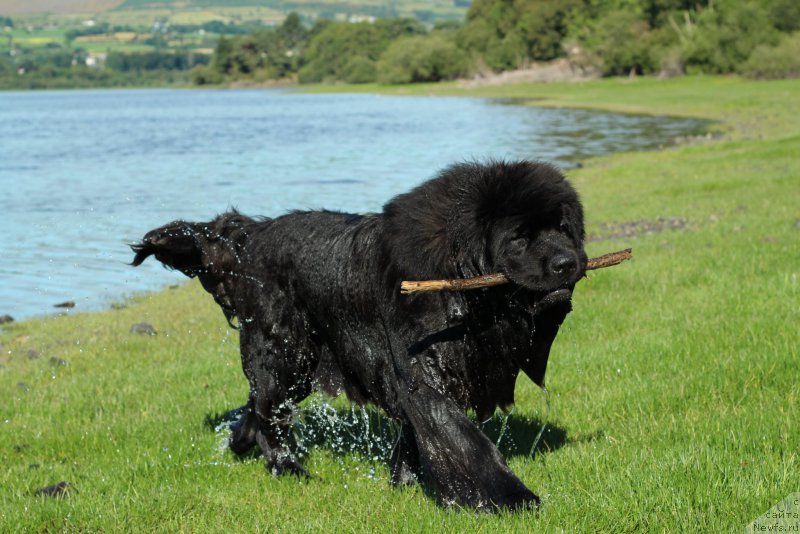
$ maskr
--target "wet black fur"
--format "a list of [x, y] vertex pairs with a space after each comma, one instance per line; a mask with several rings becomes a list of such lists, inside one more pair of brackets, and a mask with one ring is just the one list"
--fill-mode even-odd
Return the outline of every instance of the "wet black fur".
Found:
[[[496, 447], [464, 413], [471, 408], [480, 420], [514, 403], [514, 386], [520, 369], [542, 386], [550, 347], [570, 307], [571, 292], [585, 265], [583, 214], [577, 194], [557, 170], [543, 163], [523, 161], [458, 164], [446, 169], [435, 178], [388, 202], [380, 214], [361, 215], [324, 211], [295, 212], [273, 219], [253, 219], [232, 211], [206, 223], [174, 222], [149, 232], [134, 248], [136, 266], [152, 255], [167, 266], [197, 278], [220, 305], [229, 321], [238, 318], [243, 368], [251, 387], [250, 399], [231, 436], [230, 448], [240, 455], [259, 445], [273, 473], [306, 473], [285, 444], [293, 407], [316, 387], [332, 393], [343, 391], [356, 403], [374, 403], [402, 424], [402, 435], [393, 453], [392, 482], [399, 485], [425, 475], [443, 501], [479, 507], [526, 507], [539, 500], [510, 470]], [[503, 271], [512, 284], [468, 292], [400, 295], [400, 281], [467, 277]]]

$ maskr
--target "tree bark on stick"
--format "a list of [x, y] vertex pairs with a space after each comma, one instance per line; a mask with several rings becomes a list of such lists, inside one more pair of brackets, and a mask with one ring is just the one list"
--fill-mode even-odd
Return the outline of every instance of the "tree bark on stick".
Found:
[[[509, 283], [509, 279], [501, 272], [471, 278], [418, 281], [401, 281], [401, 294], [410, 294], [424, 292], [449, 291], [460, 291], [490, 287]], [[606, 254], [588, 260], [585, 269], [592, 270], [614, 266], [632, 257], [632, 248]]]

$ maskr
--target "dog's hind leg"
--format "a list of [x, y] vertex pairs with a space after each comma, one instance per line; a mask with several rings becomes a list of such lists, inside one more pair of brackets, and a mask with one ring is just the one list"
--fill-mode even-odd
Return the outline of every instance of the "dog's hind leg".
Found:
[[529, 508], [538, 505], [538, 498], [509, 469], [495, 445], [488, 439], [454, 402], [427, 385], [421, 383], [402, 402], [405, 414], [412, 425], [423, 466], [429, 474], [442, 501], [481, 508]]

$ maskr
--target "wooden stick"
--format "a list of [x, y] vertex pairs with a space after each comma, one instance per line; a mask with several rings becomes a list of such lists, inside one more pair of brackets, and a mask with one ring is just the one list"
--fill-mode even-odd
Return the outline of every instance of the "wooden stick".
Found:
[[632, 251], [631, 247], [623, 250], [606, 254], [598, 257], [587, 260], [586, 270], [592, 270], [614, 266], [632, 258]]
[[[510, 280], [501, 272], [471, 278], [418, 281], [401, 281], [401, 294], [410, 294], [422, 292], [451, 291], [461, 291], [495, 286], [508, 283]], [[585, 269], [593, 270], [617, 265], [632, 257], [632, 249], [627, 249], [607, 254], [588, 260]]]

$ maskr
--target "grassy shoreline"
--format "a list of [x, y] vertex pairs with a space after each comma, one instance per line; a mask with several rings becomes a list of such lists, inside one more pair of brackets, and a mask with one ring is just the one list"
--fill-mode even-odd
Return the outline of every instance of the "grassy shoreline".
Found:
[[[321, 85], [299, 86], [300, 91], [310, 93], [362, 92], [389, 95], [428, 96], [458, 96], [519, 99], [538, 107], [565, 107], [600, 110], [635, 114], [686, 117], [712, 120], [720, 123], [726, 132], [744, 138], [774, 136], [797, 133], [799, 129], [794, 126], [793, 114], [800, 104], [794, 95], [800, 86], [799, 80], [756, 81], [730, 76], [685, 76], [666, 80], [650, 77], [626, 78], [604, 78], [599, 80], [532, 84], [516, 84], [467, 87], [455, 82], [448, 82], [399, 86], [383, 86], [375, 84], [353, 85]], [[761, 130], [753, 132], [748, 128], [756, 122]]]
[[[7, 399], [0, 409], [0, 530], [217, 531], [463, 531], [739, 529], [800, 487], [799, 335], [800, 195], [800, 81], [760, 82], [708, 77], [667, 80], [644, 79], [463, 89], [451, 84], [404, 87], [313, 87], [311, 91], [360, 91], [413, 95], [454, 95], [524, 99], [540, 106], [572, 106], [613, 111], [698, 117], [714, 120], [724, 139], [663, 150], [596, 157], [568, 174], [583, 198], [593, 240], [587, 245], [590, 256], [632, 245], [635, 261], [595, 274], [577, 289], [573, 311], [554, 347], [548, 375], [552, 406], [543, 449], [531, 459], [526, 454], [546, 412], [541, 395], [524, 376], [517, 384], [517, 404], [501, 446], [513, 470], [544, 500], [541, 512], [490, 516], [439, 507], [418, 488], [389, 490], [385, 465], [360, 455], [343, 454], [328, 443], [312, 450], [306, 464], [318, 477], [306, 483], [269, 477], [259, 460], [238, 462], [219, 447], [225, 437], [205, 422], [243, 402], [248, 391], [238, 362], [237, 337], [196, 283], [132, 300], [125, 309], [5, 324], [0, 333], [0, 387]], [[68, 479], [76, 489], [61, 500], [34, 496], [33, 489]], [[151, 338], [128, 333], [131, 323], [151, 322], [160, 334]]]

